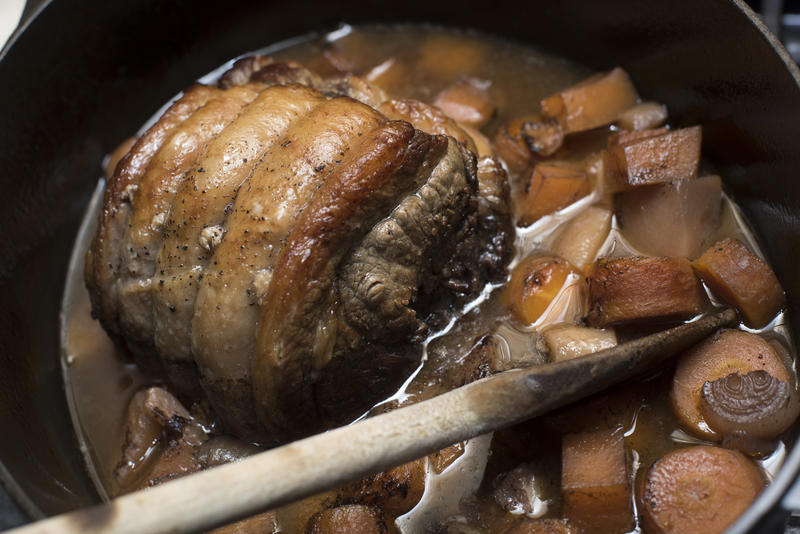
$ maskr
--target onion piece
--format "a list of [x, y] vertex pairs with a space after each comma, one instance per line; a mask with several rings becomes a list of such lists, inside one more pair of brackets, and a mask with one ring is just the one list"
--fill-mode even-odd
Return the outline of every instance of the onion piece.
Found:
[[789, 428], [800, 413], [800, 396], [794, 387], [762, 370], [755, 370], [746, 374], [732, 373], [722, 378], [704, 383], [701, 395], [701, 411], [708, 425], [714, 430], [724, 435], [732, 434], [738, 431], [744, 432], [753, 438], [766, 439], [775, 438]]

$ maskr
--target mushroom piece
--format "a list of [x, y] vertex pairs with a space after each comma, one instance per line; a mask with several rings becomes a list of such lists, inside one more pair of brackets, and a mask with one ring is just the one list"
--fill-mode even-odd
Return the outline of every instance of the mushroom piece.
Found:
[[262, 451], [259, 448], [229, 436], [221, 435], [212, 438], [200, 446], [196, 454], [199, 461], [207, 468], [234, 462], [239, 461], [245, 458]]
[[514, 469], [499, 476], [495, 483], [495, 488], [493, 496], [497, 504], [506, 511], [514, 515], [524, 514], [529, 517], [534, 518], [539, 517], [547, 512], [548, 504], [546, 500], [542, 498], [541, 490], [537, 488], [535, 466], [531, 464], [522, 464]]
[[800, 413], [800, 396], [794, 387], [762, 370], [756, 370], [745, 374], [733, 373], [717, 380], [705, 382], [702, 389], [701, 408], [703, 416], [711, 428], [725, 435], [743, 431], [754, 438], [767, 439], [775, 438], [790, 427]]

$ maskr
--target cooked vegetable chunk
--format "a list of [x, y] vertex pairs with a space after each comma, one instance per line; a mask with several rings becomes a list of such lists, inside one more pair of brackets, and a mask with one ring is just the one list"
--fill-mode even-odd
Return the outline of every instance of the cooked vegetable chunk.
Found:
[[514, 514], [531, 514], [534, 518], [542, 513], [540, 508], [543, 501], [540, 488], [537, 488], [537, 475], [536, 465], [526, 463], [498, 476], [494, 483], [495, 487], [492, 495], [499, 506], [508, 512]]
[[598, 251], [607, 237], [611, 227], [612, 212], [599, 206], [590, 206], [565, 225], [553, 247], [554, 254], [564, 258], [576, 267], [582, 270], [594, 261]]
[[537, 116], [526, 116], [508, 121], [499, 128], [494, 141], [494, 146], [499, 157], [505, 162], [512, 174], [517, 175], [522, 174], [531, 164], [536, 156], [546, 157], [551, 155], [559, 149], [563, 142], [564, 133], [559, 123], [553, 120], [543, 121]]
[[478, 341], [455, 369], [452, 376], [452, 382], [454, 386], [458, 387], [511, 368], [511, 362], [507, 352], [502, 347], [505, 342], [497, 335], [488, 335], [483, 337]]
[[488, 92], [491, 83], [485, 80], [467, 77], [450, 86], [440, 93], [434, 103], [438, 107], [450, 118], [475, 128], [481, 128], [491, 119], [496, 109]]
[[635, 130], [642, 130], [659, 126], [665, 122], [668, 116], [666, 106], [656, 102], [643, 102], [624, 111], [619, 115], [617, 122], [618, 126], [624, 129]]
[[354, 501], [364, 504], [379, 507], [387, 514], [395, 516], [404, 514], [413, 508], [419, 501], [424, 491], [425, 485], [425, 473], [426, 459], [422, 458], [360, 480], [352, 484], [344, 492], [353, 495]]
[[576, 165], [560, 162], [545, 162], [537, 164], [529, 175], [524, 194], [519, 203], [519, 210], [520, 214], [518, 222], [519, 226], [527, 226], [544, 216], [559, 210], [569, 205], [590, 193], [590, 185], [586, 174], [582, 168]]
[[701, 397], [701, 412], [711, 429], [726, 435], [743, 432], [752, 437], [766, 440], [775, 438], [788, 429], [800, 414], [800, 397], [793, 385], [777, 379], [765, 371], [757, 370], [745, 374], [733, 373], [723, 378], [707, 382], [703, 385]]
[[562, 455], [562, 488], [564, 503], [564, 514], [567, 519], [581, 528], [583, 532], [608, 534], [628, 532], [633, 526], [631, 486], [622, 429], [600, 431], [566, 435], [563, 440]]
[[718, 224], [721, 201], [721, 179], [717, 176], [707, 176], [693, 180], [684, 180], [636, 188], [619, 194], [616, 199], [616, 207], [624, 237], [638, 250], [648, 255], [685, 257], [692, 259], [700, 255], [703, 243]]
[[696, 178], [698, 170], [701, 144], [701, 127], [694, 127], [676, 130], [652, 137], [647, 137], [611, 147], [603, 154], [604, 178], [606, 188], [611, 191], [621, 191], [637, 186]]
[[681, 423], [694, 434], [707, 439], [720, 439], [720, 434], [709, 427], [701, 412], [701, 397], [704, 384], [727, 376], [733, 373], [745, 374], [757, 370], [765, 371], [778, 380], [789, 382], [793, 380], [783, 360], [771, 345], [758, 335], [736, 330], [724, 330], [705, 340], [680, 356], [675, 372], [671, 395], [673, 406]]
[[557, 119], [567, 133], [577, 132], [591, 129], [614, 122], [622, 112], [634, 106], [639, 98], [638, 93], [624, 70], [618, 67], [611, 71], [593, 76], [573, 86], [542, 100], [541, 104], [542, 112], [545, 117]]
[[486, 59], [487, 47], [482, 43], [466, 36], [456, 35], [449, 35], [440, 33], [429, 36], [420, 47], [417, 68], [425, 69], [430, 75], [453, 79], [461, 75], [468, 75], [477, 71]]
[[550, 304], [565, 284], [568, 276], [576, 274], [575, 269], [564, 259], [551, 256], [530, 256], [519, 263], [512, 273], [506, 292], [508, 305], [517, 320], [524, 324], [533, 324], [546, 311]]
[[702, 312], [705, 297], [688, 261], [683, 258], [653, 257], [624, 257], [612, 259], [601, 259], [595, 263], [588, 275], [590, 307], [588, 321], [591, 326], [603, 327], [614, 324], [662, 319], [685, 319]]
[[713, 534], [722, 532], [752, 503], [763, 487], [763, 477], [756, 466], [739, 452], [711, 446], [698, 446], [672, 451], [654, 463], [648, 471], [643, 482], [643, 490], [640, 500], [644, 520], [649, 532], [669, 534]]
[[612, 330], [602, 330], [565, 323], [548, 327], [541, 333], [550, 352], [551, 361], [561, 361], [575, 358], [616, 346], [617, 342], [616, 333]]
[[783, 290], [774, 273], [767, 264], [736, 239], [728, 238], [717, 243], [704, 252], [693, 264], [698, 274], [717, 296], [738, 309], [749, 326], [759, 328], [768, 324], [781, 309], [785, 302]]
[[610, 135], [608, 139], [608, 146], [611, 147], [619, 145], [624, 145], [632, 142], [659, 136], [667, 133], [671, 130], [662, 127], [663, 128], [634, 130], [621, 130]]
[[305, 534], [386, 534], [388, 530], [380, 512], [372, 507], [361, 505], [347, 505], [318, 512], [310, 519]]

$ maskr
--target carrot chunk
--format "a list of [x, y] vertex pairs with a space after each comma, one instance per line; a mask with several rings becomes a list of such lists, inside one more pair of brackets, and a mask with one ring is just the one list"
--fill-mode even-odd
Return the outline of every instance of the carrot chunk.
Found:
[[705, 301], [704, 295], [688, 261], [683, 258], [651, 257], [625, 257], [597, 260], [588, 276], [590, 305], [588, 321], [591, 326], [603, 327], [618, 323], [637, 322], [659, 319], [686, 319], [701, 312]]
[[604, 187], [610, 191], [621, 191], [637, 186], [695, 178], [698, 170], [701, 145], [701, 128], [696, 126], [668, 132], [660, 135], [638, 139], [611, 147], [603, 153]]
[[637, 141], [663, 135], [670, 131], [666, 128], [657, 128], [655, 129], [629, 130], [621, 130], [610, 135], [608, 141], [608, 146], [611, 147], [618, 145], [623, 145]]
[[457, 35], [450, 35], [442, 33], [431, 33], [420, 47], [417, 62], [417, 67], [425, 71], [429, 76], [452, 80], [461, 75], [475, 74], [486, 61], [487, 47], [484, 43], [467, 36]]
[[562, 490], [564, 502], [564, 515], [571, 522], [582, 528], [584, 532], [609, 534], [616, 532], [628, 532], [633, 526], [631, 487], [622, 429], [611, 430], [606, 429], [592, 432], [565, 435], [562, 444]]
[[552, 301], [564, 286], [569, 276], [576, 274], [576, 270], [567, 261], [557, 257], [547, 256], [530, 256], [522, 261], [514, 270], [506, 290], [506, 296], [509, 307], [517, 320], [525, 324], [533, 324], [547, 309]]
[[728, 238], [717, 243], [704, 252], [692, 265], [698, 274], [717, 296], [740, 311], [749, 326], [759, 328], [769, 323], [781, 309], [785, 302], [783, 290], [774, 273], [767, 264], [736, 239]]
[[508, 167], [512, 174], [519, 175], [526, 171], [533, 162], [535, 156], [546, 157], [552, 155], [562, 146], [564, 134], [558, 121], [541, 121], [540, 117], [533, 115], [510, 119], [499, 127], [494, 140], [494, 147], [498, 155]]
[[496, 109], [488, 92], [490, 82], [474, 78], [467, 77], [450, 86], [440, 93], [435, 101], [435, 105], [441, 109], [448, 117], [475, 128], [481, 128], [491, 119]]
[[411, 68], [408, 64], [393, 57], [390, 57], [381, 63], [375, 66], [365, 75], [365, 79], [369, 82], [385, 91], [390, 95], [394, 95], [399, 94], [401, 89], [411, 76]]
[[764, 479], [757, 467], [739, 452], [711, 446], [696, 446], [672, 451], [655, 462], [646, 473], [640, 498], [644, 521], [648, 532], [668, 534], [713, 534], [723, 532], [755, 499], [763, 487]]
[[538, 163], [529, 176], [524, 195], [520, 201], [520, 211], [519, 226], [528, 226], [545, 215], [552, 213], [569, 205], [590, 193], [590, 185], [586, 174], [580, 166], [561, 162]]
[[718, 225], [721, 202], [721, 179], [717, 176], [707, 176], [693, 180], [685, 180], [637, 188], [618, 194], [615, 200], [616, 211], [619, 217], [623, 236], [638, 250], [648, 255], [686, 257], [692, 259], [700, 255], [704, 241]]
[[545, 117], [557, 119], [567, 133], [584, 131], [614, 122], [622, 112], [634, 106], [639, 98], [638, 93], [624, 70], [618, 67], [609, 72], [598, 74], [560, 92], [541, 100], [542, 113]]
[[711, 382], [734, 373], [744, 374], [758, 370], [765, 371], [778, 380], [791, 383], [793, 379], [781, 357], [772, 345], [758, 335], [738, 330], [725, 330], [719, 332], [682, 354], [678, 360], [671, 391], [671, 396], [673, 407], [681, 423], [691, 432], [706, 439], [720, 439], [720, 435], [709, 427], [702, 414], [701, 408], [702, 388], [706, 382]]

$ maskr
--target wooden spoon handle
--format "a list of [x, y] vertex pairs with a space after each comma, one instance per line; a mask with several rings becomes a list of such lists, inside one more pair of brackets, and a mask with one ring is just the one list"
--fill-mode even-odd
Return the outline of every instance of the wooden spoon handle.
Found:
[[498, 374], [428, 400], [258, 454], [238, 462], [214, 468], [149, 489], [120, 497], [108, 503], [45, 520], [11, 531], [15, 534], [126, 533], [170, 533], [203, 531], [241, 519], [338, 486], [344, 483], [418, 458], [455, 443], [523, 421], [592, 394], [644, 372], [672, 355], [693, 345], [719, 328], [737, 322], [735, 311], [724, 311], [581, 358]]

